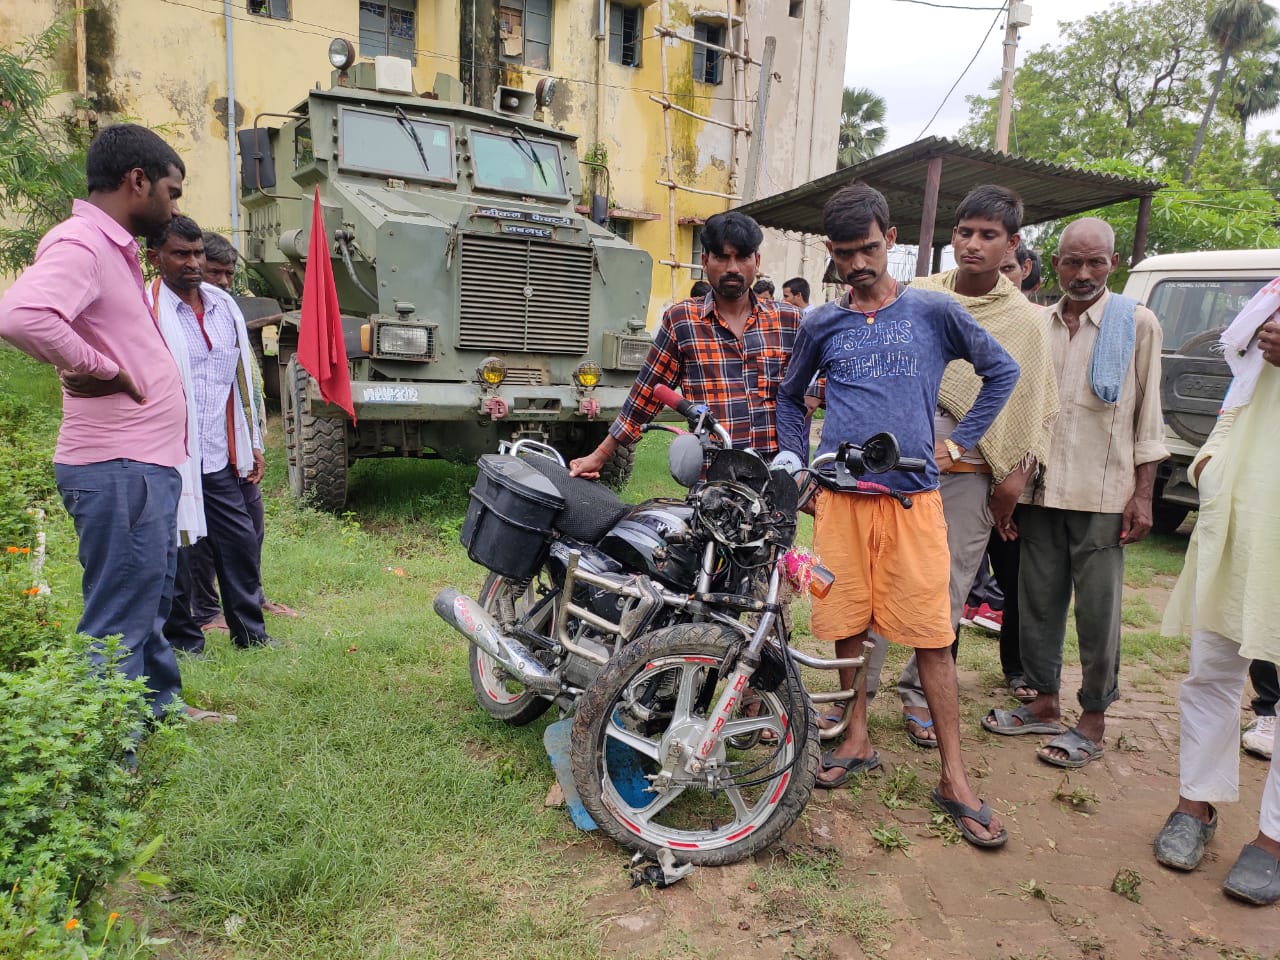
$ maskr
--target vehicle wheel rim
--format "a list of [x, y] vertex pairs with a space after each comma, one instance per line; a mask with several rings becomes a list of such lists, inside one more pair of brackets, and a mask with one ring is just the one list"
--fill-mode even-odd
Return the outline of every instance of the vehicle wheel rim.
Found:
[[505, 705], [516, 702], [527, 694], [526, 689], [520, 684], [512, 680], [493, 657], [484, 651], [476, 649], [476, 664], [479, 683], [486, 695], [496, 703]]
[[[760, 712], [752, 717], [738, 715], [726, 725], [711, 761], [724, 765], [729, 775], [717, 781], [715, 789], [683, 772], [679, 763], [671, 764], [682, 778], [663, 789], [653, 790], [662, 781], [657, 772], [675, 744], [701, 725], [696, 699], [708, 672], [719, 668], [721, 661], [707, 656], [675, 655], [649, 661], [622, 691], [603, 730], [602, 800], [622, 825], [646, 842], [679, 850], [711, 850], [738, 842], [767, 822], [784, 799], [797, 749], [781, 703], [773, 693], [760, 694]], [[671, 691], [671, 719], [661, 731], [650, 729], [632, 705], [665, 684]], [[756, 745], [742, 751], [726, 744], [729, 738], [752, 743], [764, 730], [772, 730], [781, 744]], [[724, 685], [717, 683], [716, 696]]]

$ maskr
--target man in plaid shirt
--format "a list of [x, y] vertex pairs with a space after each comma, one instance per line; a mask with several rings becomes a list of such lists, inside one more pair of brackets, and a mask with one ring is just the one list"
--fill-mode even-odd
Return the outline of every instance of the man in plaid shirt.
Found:
[[751, 288], [759, 268], [762, 231], [753, 218], [731, 210], [708, 218], [701, 232], [703, 271], [712, 289], [705, 298], [679, 301], [666, 311], [644, 365], [607, 436], [592, 453], [571, 462], [571, 475], [594, 479], [619, 446], [636, 444], [645, 424], [653, 420], [663, 406], [653, 397], [653, 389], [661, 384], [682, 392], [686, 399], [706, 403], [730, 435], [735, 448], [751, 447], [768, 458], [776, 454], [775, 401], [801, 320], [800, 312], [784, 302], [756, 297]]

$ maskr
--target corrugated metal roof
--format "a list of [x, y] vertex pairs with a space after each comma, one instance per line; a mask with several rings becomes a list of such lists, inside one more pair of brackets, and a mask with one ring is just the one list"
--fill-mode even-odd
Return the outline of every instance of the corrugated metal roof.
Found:
[[1024, 224], [1034, 224], [1154, 193], [1162, 183], [1088, 171], [1074, 167], [1027, 159], [969, 146], [945, 138], [929, 137], [838, 171], [775, 196], [753, 201], [737, 208], [755, 218], [762, 226], [822, 235], [821, 209], [825, 202], [839, 187], [861, 180], [884, 193], [898, 231], [898, 243], [918, 244], [926, 173], [929, 160], [942, 158], [941, 182], [934, 235], [935, 244], [949, 244], [955, 208], [973, 187], [993, 183], [1012, 189], [1023, 199], [1026, 211]]

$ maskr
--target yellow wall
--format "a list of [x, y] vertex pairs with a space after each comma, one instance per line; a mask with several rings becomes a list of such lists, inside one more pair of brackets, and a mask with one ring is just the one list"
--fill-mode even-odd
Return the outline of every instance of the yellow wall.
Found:
[[[672, 299], [672, 272], [659, 262], [671, 258], [669, 191], [655, 182], [666, 175], [663, 109], [649, 98], [664, 89], [661, 61], [664, 45], [667, 57], [666, 89], [682, 107], [746, 124], [752, 117], [760, 70], [749, 66], [734, 105], [733, 63], [723, 62], [724, 83], [712, 87], [692, 80], [692, 44], [653, 34], [665, 10], [668, 26], [690, 35], [692, 16], [726, 16], [726, 0], [642, 0], [644, 19], [641, 65], [636, 69], [607, 61], [607, 44], [597, 37], [598, 0], [554, 0], [550, 70], [506, 67], [503, 82], [530, 89], [542, 75], [559, 78], [556, 100], [549, 111], [551, 122], [579, 135], [581, 154], [599, 142], [607, 152], [615, 206], [660, 215], [658, 220], [634, 222], [634, 241], [654, 256], [651, 326]], [[227, 87], [225, 18], [222, 0], [92, 0], [100, 9], [89, 22], [90, 93], [106, 94], [115, 111], [102, 119], [125, 116], [159, 129], [184, 158], [188, 171], [183, 210], [207, 228], [227, 231], [232, 224], [226, 124], [222, 120]], [[766, 32], [779, 38], [775, 70], [784, 78], [773, 86], [769, 114], [769, 150], [760, 195], [791, 187], [834, 169], [835, 133], [843, 71], [842, 39], [848, 16], [848, 0], [807, 0], [804, 21], [786, 17], [788, 4], [763, 0], [729, 0], [743, 14], [751, 54], [759, 58]], [[293, 20], [277, 21], [248, 14], [246, 0], [231, 0], [237, 126], [251, 126], [257, 113], [289, 111], [313, 84], [329, 85], [328, 42], [335, 36], [358, 38], [358, 0], [292, 0]], [[670, 118], [674, 177], [681, 184], [722, 193], [740, 193], [750, 139], [672, 111]], [[417, 89], [430, 91], [438, 71], [458, 76], [471, 68], [459, 60], [458, 0], [418, 0], [418, 54], [414, 72]], [[71, 6], [70, 0], [31, 0], [0, 11], [0, 41], [8, 45], [33, 34]], [[677, 191], [675, 218], [703, 218], [734, 205], [725, 199]], [[764, 269], [780, 284], [790, 274], [786, 261], [804, 262], [787, 243], [769, 242]], [[693, 227], [676, 226], [676, 259], [688, 261]], [[686, 269], [676, 273], [676, 294], [683, 298], [692, 279]], [[74, 52], [58, 61], [74, 88]]]

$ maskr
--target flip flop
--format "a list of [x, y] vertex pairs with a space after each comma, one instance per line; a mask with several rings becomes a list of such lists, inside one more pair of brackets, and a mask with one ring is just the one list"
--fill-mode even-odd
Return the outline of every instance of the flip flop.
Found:
[[[1071, 728], [1046, 744], [1037, 751], [1037, 757], [1045, 763], [1062, 768], [1076, 769], [1084, 766], [1103, 755], [1104, 751], [1102, 746], [1081, 734], [1076, 728]], [[1047, 755], [1044, 751], [1051, 748], [1059, 749], [1067, 753], [1067, 758], [1063, 759]]]
[[[1022, 703], [1032, 703], [1038, 696], [1038, 692], [1027, 684], [1024, 677], [1018, 676], [1005, 677], [1005, 684], [1010, 696]], [[1019, 694], [1017, 690], [1030, 691]]]
[[936, 787], [931, 794], [932, 801], [940, 810], [950, 816], [966, 841], [975, 846], [982, 848], [996, 848], [1005, 845], [1008, 839], [1007, 829], [1002, 828], [999, 834], [988, 839], [981, 837], [965, 823], [965, 819], [971, 819], [988, 829], [992, 819], [992, 810], [984, 800], [980, 808], [976, 811], [961, 802], [945, 798]]
[[1067, 728], [1060, 723], [1053, 721], [1041, 721], [1026, 705], [1011, 711], [994, 708], [981, 720], [982, 727], [990, 732], [1005, 736], [1016, 736], [1034, 734], [1066, 734]]
[[852, 775], [865, 773], [878, 768], [881, 764], [881, 758], [878, 751], [874, 751], [870, 757], [852, 758], [835, 758], [834, 749], [823, 754], [819, 772], [826, 770], [839, 768], [844, 772], [836, 778], [828, 781], [818, 777], [815, 782], [815, 786], [821, 789], [835, 789], [845, 785]]
[[913, 724], [921, 730], [927, 730], [935, 727], [932, 718], [922, 719], [909, 714], [904, 714], [904, 726], [907, 738], [917, 746], [928, 749], [937, 749], [939, 745], [937, 740], [922, 737], [913, 732], [912, 728]]
[[297, 618], [301, 615], [296, 611], [282, 603], [268, 600], [262, 604], [262, 609], [264, 613], [269, 613], [276, 616], [282, 616], [292, 618]]

